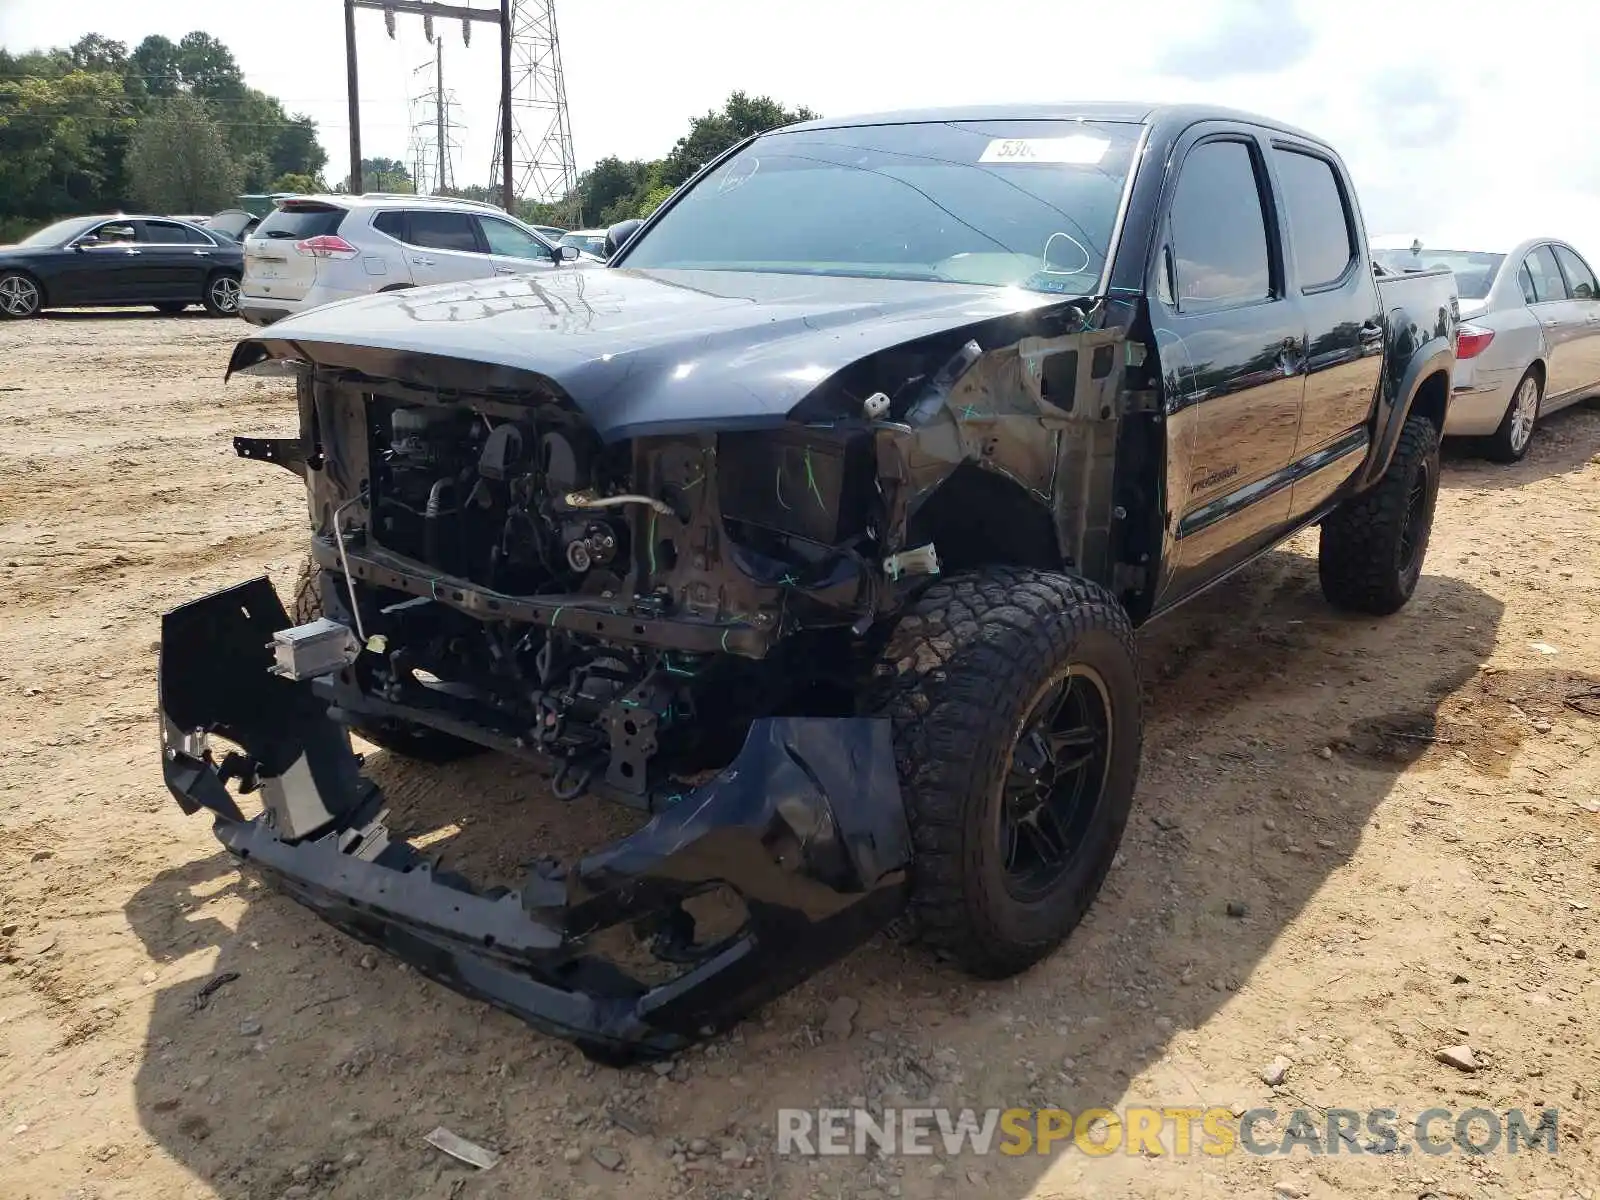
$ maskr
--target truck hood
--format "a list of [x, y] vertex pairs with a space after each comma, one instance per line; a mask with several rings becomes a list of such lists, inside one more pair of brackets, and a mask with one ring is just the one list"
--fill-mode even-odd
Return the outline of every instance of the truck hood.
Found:
[[571, 399], [607, 441], [700, 428], [755, 428], [780, 423], [792, 407], [837, 371], [871, 354], [929, 336], [1067, 306], [1066, 296], [979, 285], [770, 273], [585, 269], [435, 286], [336, 302], [286, 319], [235, 347], [228, 373], [271, 359], [294, 359], [424, 386], [526, 392], [532, 380]]

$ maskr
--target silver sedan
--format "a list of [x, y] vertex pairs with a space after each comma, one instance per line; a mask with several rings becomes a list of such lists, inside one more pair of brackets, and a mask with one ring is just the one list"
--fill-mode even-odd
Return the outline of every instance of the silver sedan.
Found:
[[1526, 240], [1508, 251], [1433, 249], [1416, 240], [1399, 247], [1388, 239], [1374, 242], [1373, 257], [1383, 271], [1400, 272], [1444, 266], [1456, 273], [1461, 319], [1453, 392], [1444, 433], [1481, 438], [1487, 456], [1509, 463], [1525, 456], [1538, 419], [1600, 390], [1600, 286], [1592, 269], [1576, 251], [1563, 242], [1542, 238]]

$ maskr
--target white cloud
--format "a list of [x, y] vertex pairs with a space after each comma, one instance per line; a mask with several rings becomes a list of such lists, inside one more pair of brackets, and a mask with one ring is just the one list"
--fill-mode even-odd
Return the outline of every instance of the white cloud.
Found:
[[[816, 0], [804, 6], [751, 5], [748, 1], [557, 0], [575, 145], [581, 167], [606, 154], [650, 158], [664, 153], [696, 114], [710, 110], [736, 87], [835, 115], [921, 105], [1077, 99], [1185, 100], [1222, 103], [1282, 118], [1326, 138], [1344, 154], [1357, 181], [1371, 233], [1412, 232], [1455, 240], [1507, 242], [1539, 233], [1566, 237], [1600, 260], [1600, 143], [1583, 133], [1600, 107], [1589, 0], [1458, 0], [1445, 10], [1384, 0], [1154, 0], [1105, 6], [1045, 0], [991, 0], [980, 7], [934, 0]], [[203, 27], [233, 47], [250, 81], [318, 119], [335, 176], [346, 166], [342, 17], [336, 0], [273, 0], [265, 5], [169, 0], [157, 7], [98, 0], [53, 5], [0, 0], [0, 42], [10, 47], [68, 43], [90, 29], [134, 43], [150, 31], [175, 36]], [[380, 13], [361, 12], [360, 21], [365, 153], [405, 157], [410, 70], [429, 56], [416, 18], [400, 17], [400, 41], [386, 40]], [[458, 179], [487, 177], [497, 84], [494, 40], [482, 26], [465, 52], [454, 25], [445, 27], [447, 86], [459, 92], [466, 127]]]

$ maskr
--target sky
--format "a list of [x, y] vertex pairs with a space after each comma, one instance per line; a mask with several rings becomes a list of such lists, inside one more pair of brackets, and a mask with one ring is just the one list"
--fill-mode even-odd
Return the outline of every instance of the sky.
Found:
[[[834, 115], [946, 104], [1089, 100], [1217, 102], [1289, 121], [1332, 142], [1351, 167], [1371, 235], [1416, 234], [1433, 243], [1492, 248], [1533, 236], [1563, 237], [1600, 262], [1600, 73], [1593, 70], [1593, 0], [1457, 0], [1444, 7], [1391, 0], [988, 0], [978, 5], [932, 0], [810, 0], [804, 6], [727, 0], [555, 0], [578, 168], [605, 156], [660, 158], [697, 115], [715, 108], [736, 88]], [[342, 5], [338, 0], [168, 0], [142, 5], [120, 0], [0, 0], [0, 44], [11, 50], [69, 43], [90, 30], [133, 44], [152, 32], [174, 38], [202, 28], [232, 47], [248, 82], [317, 120], [333, 179], [348, 170]], [[378, 11], [358, 12], [363, 154], [409, 159], [409, 97], [431, 85], [413, 69], [433, 60], [418, 17], [399, 16], [393, 42]], [[454, 22], [442, 24], [446, 89], [457, 94], [456, 183], [488, 181], [498, 87], [495, 27], [479, 24], [467, 49]], [[495, 0], [454, 0], [490, 8]]]

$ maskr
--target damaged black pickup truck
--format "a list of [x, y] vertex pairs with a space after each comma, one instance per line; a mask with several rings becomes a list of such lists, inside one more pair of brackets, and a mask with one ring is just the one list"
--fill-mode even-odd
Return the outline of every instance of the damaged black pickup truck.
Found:
[[[1313, 136], [1218, 109], [1087, 106], [926, 112], [808, 123], [758, 136], [717, 159], [646, 222], [616, 227], [607, 268], [421, 289], [326, 305], [238, 344], [229, 370], [294, 370], [299, 378], [299, 437], [238, 440], [238, 453], [300, 473], [310, 501], [310, 560], [288, 611], [263, 577], [165, 614], [160, 672], [166, 782], [183, 808], [210, 810], [223, 843], [329, 922], [610, 1062], [662, 1056], [733, 1021], [893, 922], [981, 977], [1014, 974], [1051, 952], [1079, 922], [1108, 872], [1131, 808], [1141, 753], [1141, 687], [1131, 632], [1306, 526], [1320, 524], [1320, 579], [1331, 603], [1361, 613], [1394, 613], [1417, 587], [1433, 515], [1455, 343], [1456, 295], [1448, 272], [1375, 280], [1355, 196], [1338, 157]], [[440, 760], [481, 747], [547, 764], [555, 797], [600, 797], [638, 810], [635, 832], [569, 861], [540, 860], [507, 887], [472, 882], [387, 831], [383, 798], [352, 749], [347, 730], [394, 753]]]

